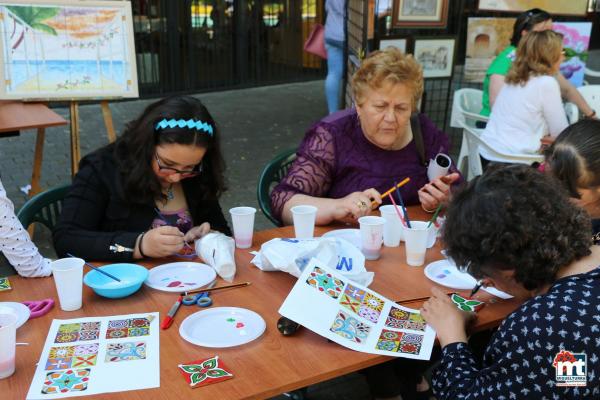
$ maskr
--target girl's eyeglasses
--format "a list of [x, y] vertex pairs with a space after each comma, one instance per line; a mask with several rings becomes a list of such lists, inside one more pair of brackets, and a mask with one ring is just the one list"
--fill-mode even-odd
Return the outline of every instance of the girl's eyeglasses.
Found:
[[167, 176], [168, 175], [176, 174], [177, 173], [182, 175], [182, 177], [192, 177], [198, 175], [202, 172], [202, 163], [197, 164], [192, 170], [180, 170], [175, 168], [162, 165], [160, 159], [156, 153], [155, 157], [159, 171], [163, 175]]

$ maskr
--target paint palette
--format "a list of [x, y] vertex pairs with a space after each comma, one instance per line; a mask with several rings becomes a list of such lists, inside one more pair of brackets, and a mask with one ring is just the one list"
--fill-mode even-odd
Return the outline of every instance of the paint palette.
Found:
[[187, 317], [182, 323], [180, 327], [179, 332], [183, 339], [193, 344], [205, 347], [231, 347], [241, 345], [253, 341], [262, 335], [266, 328], [266, 324], [263, 318], [255, 312], [247, 309], [234, 307], [216, 307], [206, 310], [197, 312]]
[[361, 238], [359, 229], [336, 229], [338, 230], [333, 230], [326, 233], [321, 236], [324, 237], [331, 237], [340, 238], [344, 239], [349, 242], [355, 246], [359, 249], [361, 248]]
[[198, 289], [208, 284], [216, 279], [216, 273], [213, 268], [205, 264], [193, 262], [175, 262], [161, 265], [151, 269], [149, 273], [148, 277], [144, 283], [151, 288], [163, 291], [172, 292], [183, 292]]
[[470, 275], [458, 270], [453, 262], [447, 259], [436, 261], [429, 264], [425, 267], [424, 272], [427, 277], [438, 284], [455, 289], [467, 290], [468, 289], [472, 289], [478, 282]]
[[[448, 259], [438, 260], [427, 265], [424, 270], [425, 275], [431, 280], [440, 285], [456, 289], [467, 290], [473, 289], [477, 283], [476, 279], [472, 276], [470, 274], [459, 271], [454, 263]], [[501, 291], [493, 287], [482, 287], [481, 289], [497, 297], [504, 299], [509, 299], [513, 297], [512, 295]]]

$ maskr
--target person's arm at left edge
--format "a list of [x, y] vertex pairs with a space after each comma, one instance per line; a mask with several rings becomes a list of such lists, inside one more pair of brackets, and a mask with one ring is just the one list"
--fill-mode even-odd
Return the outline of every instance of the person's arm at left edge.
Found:
[[[463, 179], [453, 160], [448, 174], [429, 182], [419, 189], [418, 194], [419, 200], [423, 209], [428, 212], [434, 212], [440, 203], [444, 204], [449, 202], [452, 186], [462, 183]], [[438, 153], [449, 155], [450, 144], [448, 138], [445, 133], [440, 130], [426, 117], [421, 115], [421, 125], [424, 141], [426, 160], [434, 159]]]
[[586, 118], [597, 118], [595, 110], [592, 109], [575, 86], [572, 85], [562, 74], [558, 73], [555, 77], [559, 84], [562, 97], [570, 102], [575, 104], [581, 112]]

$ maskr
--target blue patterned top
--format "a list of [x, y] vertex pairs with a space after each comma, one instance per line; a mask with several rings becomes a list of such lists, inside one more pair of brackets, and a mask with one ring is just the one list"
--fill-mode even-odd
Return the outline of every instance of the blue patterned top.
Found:
[[[600, 399], [600, 267], [587, 273], [563, 278], [555, 283], [548, 292], [528, 301], [506, 318], [492, 338], [485, 352], [482, 367], [478, 366], [472, 352], [465, 343], [451, 343], [443, 349], [441, 364], [433, 374], [433, 387], [438, 400], [451, 399], [486, 399], [502, 400], [519, 399], [552, 400], [577, 399]], [[562, 349], [577, 353], [585, 353], [587, 357], [587, 385], [580, 387], [557, 387], [553, 361], [557, 353]]]
[[152, 223], [151, 228], [153, 229], [162, 226], [168, 225], [176, 227], [184, 234], [188, 232], [193, 226], [193, 221], [190, 213], [187, 208], [183, 208], [175, 211], [161, 211], [160, 213], [162, 218], [155, 218]]

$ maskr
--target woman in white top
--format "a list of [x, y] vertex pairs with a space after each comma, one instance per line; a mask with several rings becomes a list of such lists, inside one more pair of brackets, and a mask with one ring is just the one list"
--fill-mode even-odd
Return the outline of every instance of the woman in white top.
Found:
[[[517, 49], [516, 59], [506, 77], [506, 83], [502, 88], [493, 106], [489, 122], [481, 136], [493, 149], [506, 154], [533, 154], [539, 152], [543, 137], [545, 143], [552, 141], [568, 124], [562, 102], [559, 84], [553, 76], [558, 73], [563, 58], [562, 47], [562, 34], [548, 30], [540, 32], [530, 32], [521, 40]], [[480, 147], [480, 154], [484, 160], [504, 161], [495, 157]]]
[[19, 221], [15, 215], [13, 203], [8, 198], [0, 180], [0, 251], [6, 259], [0, 259], [0, 269], [2, 273], [0, 277], [4, 276], [7, 271], [1, 266], [8, 261], [19, 275], [26, 277], [36, 277], [49, 276], [51, 273], [50, 264], [50, 260], [40, 255], [36, 246], [31, 240], [27, 232]]

